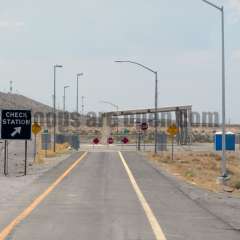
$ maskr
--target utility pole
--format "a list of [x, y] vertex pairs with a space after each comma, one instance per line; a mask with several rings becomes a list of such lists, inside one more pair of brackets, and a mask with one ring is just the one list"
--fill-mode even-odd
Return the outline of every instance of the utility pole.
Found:
[[84, 98], [86, 97], [82, 96], [82, 115], [84, 115]]
[[64, 66], [60, 65], [54, 65], [54, 88], [53, 103], [53, 123], [54, 133], [54, 137], [53, 141], [54, 141], [53, 147], [53, 151], [56, 152], [56, 70], [57, 68], [61, 68]]
[[158, 72], [153, 70], [150, 68], [140, 63], [132, 61], [128, 61], [129, 60], [125, 61], [116, 61], [114, 62], [121, 63], [128, 63], [132, 64], [137, 65], [140, 67], [145, 69], [151, 72], [155, 75], [155, 91], [154, 95], [155, 95], [154, 99], [155, 113], [155, 122], [154, 126], [155, 128], [154, 139], [155, 137], [154, 144], [154, 149], [155, 155], [157, 152], [157, 143], [158, 125], [158, 93]]
[[70, 87], [71, 86], [64, 86], [64, 90], [63, 103], [63, 112], [65, 112], [66, 108], [66, 89]]
[[84, 75], [82, 74], [84, 73], [78, 73], [77, 76], [77, 85], [76, 92], [77, 90], [76, 97], [76, 112], [79, 113], [79, 77]]
[[228, 176], [226, 164], [226, 102], [225, 91], [226, 93], [225, 86], [225, 42], [224, 15], [224, 7], [222, 6], [220, 7], [216, 5], [211, 2], [206, 0], [201, 0], [204, 2], [214, 8], [221, 12], [221, 43], [222, 67], [221, 71], [222, 81], [222, 165], [221, 163], [222, 176], [220, 176], [224, 179], [228, 178]]

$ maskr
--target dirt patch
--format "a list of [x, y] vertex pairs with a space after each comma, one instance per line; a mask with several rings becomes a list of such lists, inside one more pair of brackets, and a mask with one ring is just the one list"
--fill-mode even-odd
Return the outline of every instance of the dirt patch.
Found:
[[56, 144], [56, 152], [55, 152], [52, 150], [46, 150], [48, 151], [43, 150], [39, 150], [37, 153], [36, 158], [34, 162], [35, 163], [40, 164], [45, 162], [43, 161], [47, 158], [53, 158], [59, 156], [63, 154], [65, 154], [69, 153], [69, 149], [70, 145], [67, 143], [63, 143], [65, 144]]
[[[160, 165], [163, 168], [172, 174], [190, 183], [209, 190], [211, 191], [218, 192], [223, 190], [223, 186], [217, 181], [221, 171], [221, 157], [219, 154], [207, 152], [183, 152], [175, 153], [173, 161], [170, 153], [166, 152], [156, 155], [149, 153], [148, 158]], [[226, 183], [228, 191], [240, 196], [240, 157], [238, 153], [232, 153], [227, 155], [227, 165], [228, 171], [231, 176], [230, 180]]]

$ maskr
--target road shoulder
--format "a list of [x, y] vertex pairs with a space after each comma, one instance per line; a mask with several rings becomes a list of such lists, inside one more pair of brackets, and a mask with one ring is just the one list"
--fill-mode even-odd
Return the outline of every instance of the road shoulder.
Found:
[[167, 179], [177, 188], [187, 196], [201, 207], [207, 211], [208, 211], [217, 218], [224, 222], [228, 224], [235, 229], [240, 230], [240, 198], [232, 196], [232, 195], [225, 192], [215, 193], [198, 187], [178, 178], [178, 177], [173, 175], [169, 172], [163, 169], [160, 165], [153, 161], [148, 159], [147, 156], [140, 153], [139, 155], [145, 162], [153, 167], [156, 171]]
[[0, 207], [0, 213], [1, 217], [0, 222], [0, 228], [1, 230], [27, 206], [41, 193], [61, 174], [62, 174], [64, 170], [80, 157], [84, 153], [80, 152], [76, 152], [76, 153], [64, 155], [55, 159], [51, 164], [47, 166], [39, 167], [39, 171], [25, 177], [0, 177], [0, 182], [2, 186], [1, 192]]

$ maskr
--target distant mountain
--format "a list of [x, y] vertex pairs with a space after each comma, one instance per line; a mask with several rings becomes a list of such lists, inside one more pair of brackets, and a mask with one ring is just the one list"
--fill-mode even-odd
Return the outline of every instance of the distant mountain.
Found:
[[19, 94], [7, 93], [0, 92], [0, 109], [31, 109], [33, 113], [38, 112], [51, 112], [52, 110], [53, 109], [49, 106], [34, 100]]

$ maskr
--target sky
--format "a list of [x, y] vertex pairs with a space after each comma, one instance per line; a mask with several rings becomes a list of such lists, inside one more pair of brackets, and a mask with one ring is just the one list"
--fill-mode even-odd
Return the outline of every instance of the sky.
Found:
[[[194, 111], [221, 111], [221, 13], [200, 0], [120, 0], [86, 0], [43, 0], [39, 1], [25, 0], [0, 0], [0, 79], [1, 83], [0, 91], [9, 92], [9, 82], [13, 80], [13, 91], [50, 105], [52, 104], [53, 84], [53, 64], [62, 64], [65, 68], [57, 70], [57, 104], [61, 109], [63, 104], [62, 98], [64, 85], [70, 85], [66, 92], [66, 108], [71, 111], [76, 109], [76, 73], [81, 72], [85, 73], [79, 80], [79, 96], [85, 96], [85, 111], [110, 111], [114, 108], [100, 101], [109, 101], [118, 105], [120, 109], [150, 108], [154, 106], [154, 74], [131, 64], [116, 64], [114, 60], [127, 60], [136, 61], [151, 68], [159, 73], [159, 106], [193, 105]], [[227, 118], [236, 123], [240, 123], [239, 99], [240, 83], [240, 0], [212, 0], [212, 3], [225, 6], [226, 68], [226, 98]]]

